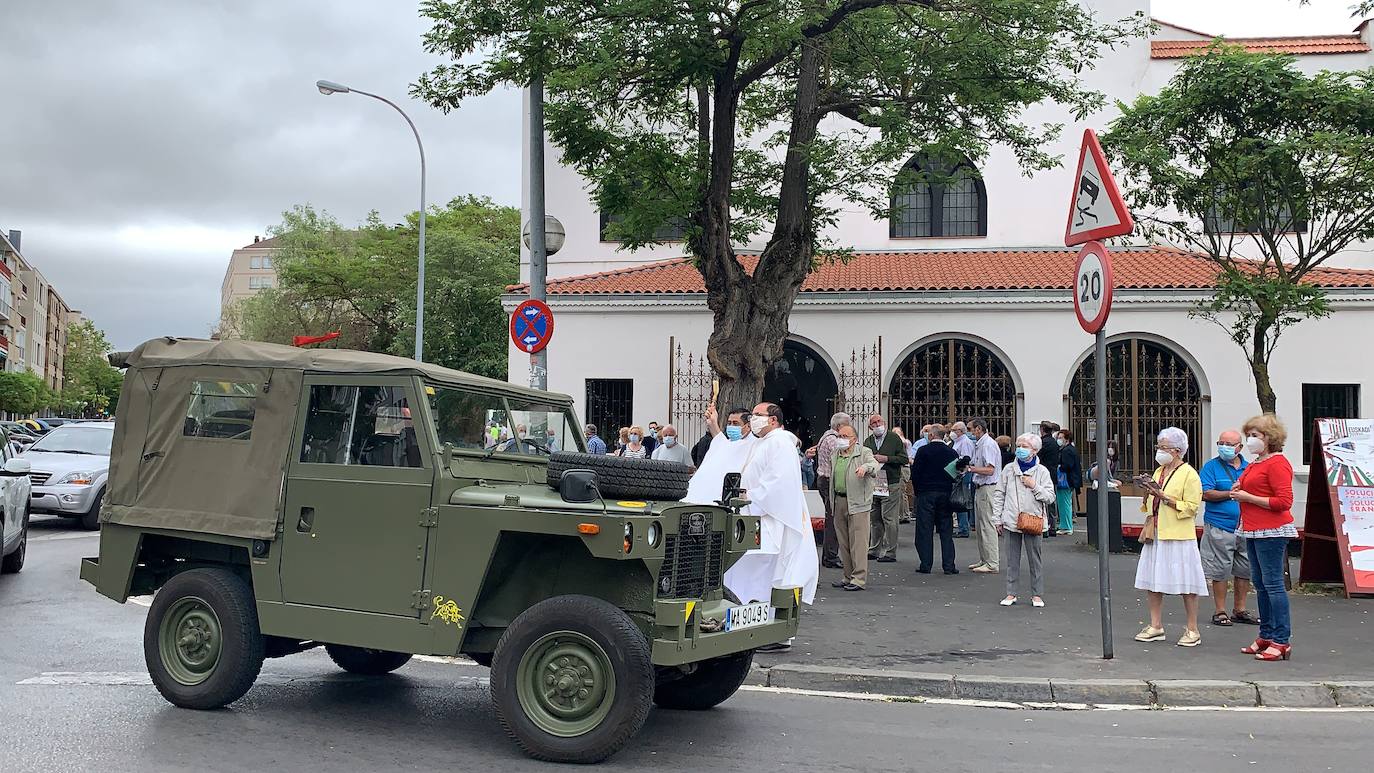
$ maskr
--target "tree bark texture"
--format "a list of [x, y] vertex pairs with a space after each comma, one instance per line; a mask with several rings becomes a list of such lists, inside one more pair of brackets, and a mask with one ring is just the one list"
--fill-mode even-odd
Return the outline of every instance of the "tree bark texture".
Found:
[[1266, 320], [1255, 322], [1251, 344], [1250, 363], [1255, 384], [1257, 399], [1261, 413], [1276, 413], [1276, 396], [1271, 382], [1269, 366], [1268, 342], [1272, 327]]

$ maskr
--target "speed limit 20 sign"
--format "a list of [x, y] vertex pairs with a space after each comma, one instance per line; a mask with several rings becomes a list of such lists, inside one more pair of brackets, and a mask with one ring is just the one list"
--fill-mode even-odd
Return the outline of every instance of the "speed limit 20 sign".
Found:
[[1104, 327], [1110, 312], [1114, 284], [1109, 251], [1099, 242], [1091, 241], [1084, 244], [1077, 258], [1074, 287], [1074, 306], [1079, 323], [1088, 334], [1096, 334]]

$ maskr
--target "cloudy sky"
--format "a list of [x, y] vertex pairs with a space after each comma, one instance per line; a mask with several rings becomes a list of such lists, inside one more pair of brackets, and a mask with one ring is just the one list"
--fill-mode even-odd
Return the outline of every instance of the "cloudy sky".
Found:
[[[374, 208], [392, 222], [417, 205], [417, 155], [404, 122], [385, 105], [359, 96], [321, 96], [312, 85], [321, 77], [400, 99], [426, 141], [431, 202], [473, 192], [511, 205], [519, 202], [520, 95], [509, 91], [473, 101], [449, 117], [405, 98], [408, 84], [436, 61], [419, 50], [425, 24], [408, 0], [5, 0], [3, 16], [5, 43], [0, 49], [0, 228], [23, 230], [22, 249], [73, 306], [87, 312], [120, 348], [163, 334], [205, 336], [219, 317], [219, 288], [230, 252], [279, 221], [282, 209], [308, 202], [352, 224]], [[1316, 0], [1305, 9], [1294, 0], [1154, 0], [1154, 15], [1179, 24], [1229, 36], [1349, 31], [1348, 0]]]

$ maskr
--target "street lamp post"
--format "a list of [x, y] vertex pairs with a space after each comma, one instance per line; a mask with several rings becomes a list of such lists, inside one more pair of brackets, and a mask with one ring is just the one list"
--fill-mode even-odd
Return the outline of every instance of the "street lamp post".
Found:
[[416, 299], [416, 324], [414, 360], [423, 361], [424, 290], [425, 284], [425, 258], [426, 254], [425, 239], [426, 211], [426, 166], [423, 144], [417, 129], [410, 117], [395, 103], [379, 95], [356, 89], [330, 81], [318, 80], [316, 85], [321, 94], [328, 95], [338, 93], [355, 93], [381, 101], [394, 109], [405, 119], [415, 137], [419, 151], [420, 163], [420, 199], [418, 233], [419, 240], [418, 251], [418, 269]]

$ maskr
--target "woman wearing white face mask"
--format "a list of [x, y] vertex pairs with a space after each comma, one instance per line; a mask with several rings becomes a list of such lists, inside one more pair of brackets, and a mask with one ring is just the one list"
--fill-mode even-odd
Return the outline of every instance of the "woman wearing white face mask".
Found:
[[1261, 622], [1258, 639], [1241, 651], [1263, 661], [1289, 660], [1290, 655], [1291, 621], [1284, 572], [1289, 541], [1298, 537], [1291, 512], [1293, 468], [1282, 452], [1288, 432], [1272, 413], [1250, 418], [1243, 427], [1247, 452], [1253, 459], [1232, 489], [1232, 499], [1240, 503], [1240, 532], [1246, 539]]
[[641, 459], [648, 458], [649, 454], [642, 441], [644, 436], [642, 427], [638, 426], [633, 426], [629, 428], [628, 437], [628, 441], [623, 449], [621, 450], [619, 455], [626, 458], [634, 458]]
[[1188, 450], [1188, 437], [1181, 429], [1170, 427], [1159, 433], [1156, 449], [1157, 468], [1152, 476], [1138, 476], [1134, 482], [1146, 491], [1140, 510], [1148, 515], [1141, 535], [1142, 547], [1134, 587], [1147, 591], [1150, 622], [1134, 639], [1141, 642], [1163, 641], [1166, 637], [1162, 619], [1164, 595], [1182, 595], [1186, 614], [1186, 630], [1177, 642], [1179, 646], [1192, 647], [1202, 643], [1197, 623], [1199, 597], [1208, 595], [1208, 587], [1198, 546], [1195, 521], [1202, 503], [1202, 486], [1199, 473], [1183, 459]]

